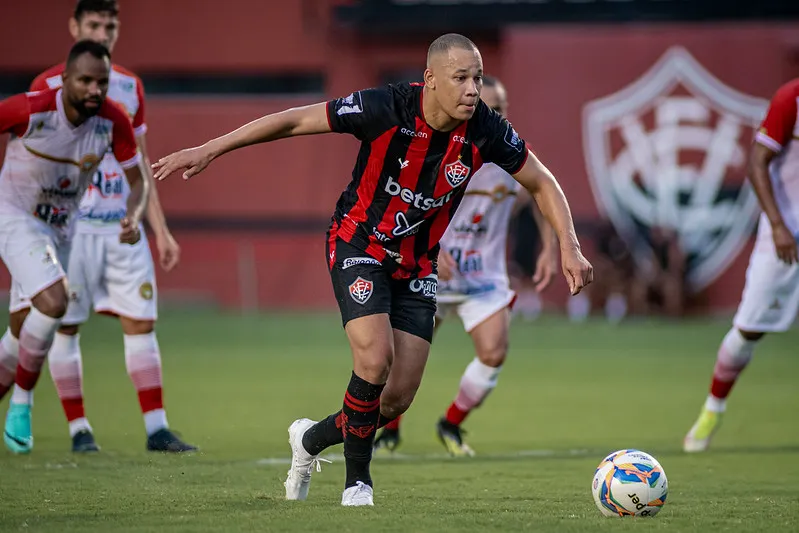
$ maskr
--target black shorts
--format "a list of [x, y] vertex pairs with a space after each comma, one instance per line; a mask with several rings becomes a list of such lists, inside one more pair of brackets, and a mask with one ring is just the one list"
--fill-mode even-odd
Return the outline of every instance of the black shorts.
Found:
[[[432, 342], [436, 308], [437, 274], [432, 274], [424, 278], [394, 279], [381, 263], [361, 250], [337, 238], [335, 245], [334, 261], [332, 265], [328, 262], [334, 291], [341, 313], [343, 326], [355, 318], [384, 313], [388, 314], [392, 328], [406, 332]], [[329, 262], [332, 251], [328, 243], [327, 256]]]

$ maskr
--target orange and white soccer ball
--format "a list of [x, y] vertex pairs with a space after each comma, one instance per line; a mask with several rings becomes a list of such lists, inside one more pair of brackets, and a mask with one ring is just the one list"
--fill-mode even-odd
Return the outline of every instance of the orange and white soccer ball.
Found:
[[668, 482], [665, 472], [659, 462], [651, 455], [638, 450], [628, 449], [616, 451], [607, 456], [597, 467], [592, 484], [593, 497], [598, 509], [606, 516], [654, 516], [661, 510], [665, 503], [668, 491]]

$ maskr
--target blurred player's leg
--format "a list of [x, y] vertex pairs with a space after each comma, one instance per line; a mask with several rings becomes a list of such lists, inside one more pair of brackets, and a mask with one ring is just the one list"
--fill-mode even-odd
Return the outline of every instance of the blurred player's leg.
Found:
[[66, 276], [62, 266], [68, 263], [69, 245], [59, 241], [60, 247], [49, 229], [33, 217], [4, 217], [0, 226], [0, 247], [2, 258], [12, 276], [12, 305], [18, 300], [30, 299], [32, 306], [29, 311], [12, 308], [11, 332], [18, 340], [18, 362], [15, 372], [15, 382], [6, 419], [4, 437], [5, 444], [13, 453], [29, 453], [33, 446], [31, 423], [31, 408], [33, 401], [33, 390], [38, 380], [48, 352], [67, 306]]
[[39, 379], [46, 357], [67, 305], [67, 294], [64, 279], [60, 279], [53, 284], [47, 287], [32, 298], [32, 307], [22, 325], [19, 335], [19, 358], [15, 375], [15, 384], [12, 394], [6, 419], [4, 439], [6, 445], [13, 453], [28, 453], [32, 450], [33, 442], [31, 423], [31, 408], [33, 401], [33, 391]]
[[10, 389], [14, 383], [16, 368], [18, 360], [18, 341], [9, 327], [0, 340], [0, 401]]
[[720, 426], [722, 415], [726, 409], [726, 400], [738, 377], [751, 360], [756, 342], [764, 334], [760, 333], [743, 332], [733, 327], [723, 339], [718, 352], [713, 374], [710, 391], [699, 417], [684, 440], [684, 451], [689, 452], [705, 451], [708, 447], [711, 439]]
[[73, 240], [68, 269], [68, 283], [70, 290], [70, 301], [60, 329], [56, 336], [48, 356], [50, 373], [67, 419], [73, 452], [83, 453], [99, 451], [93, 435], [91, 426], [85, 414], [83, 391], [82, 356], [80, 345], [79, 326], [88, 320], [92, 303], [92, 296], [101, 282], [102, 240], [93, 235], [86, 235], [78, 233]]
[[144, 421], [147, 438], [146, 447], [149, 451], [170, 452], [184, 452], [193, 451], [197, 448], [182, 441], [169, 427], [164, 405], [162, 361], [160, 348], [155, 331], [155, 324], [157, 317], [157, 288], [155, 282], [155, 270], [148, 242], [145, 236], [135, 245], [120, 244], [116, 235], [104, 235], [106, 252], [103, 275], [105, 282], [99, 289], [95, 301], [95, 310], [99, 312], [110, 312], [118, 316], [122, 327], [126, 369], [136, 391]]
[[163, 399], [162, 363], [160, 349], [154, 329], [154, 322], [135, 320], [125, 317], [120, 317], [124, 334], [125, 363], [130, 378], [136, 390], [145, 425], [147, 437], [147, 447], [148, 451], [177, 452], [193, 451], [197, 448], [184, 442], [169, 429]]
[[464, 441], [461, 425], [471, 411], [480, 406], [495, 387], [508, 350], [508, 332], [510, 324], [510, 315], [509, 306], [513, 301], [514, 293], [510, 291], [497, 291], [468, 300], [459, 306], [459, 312], [466, 328], [473, 340], [477, 356], [467, 367], [461, 379], [459, 389], [455, 399], [437, 425], [437, 430], [440, 440], [452, 456], [471, 456], [475, 453]]
[[686, 452], [700, 452], [708, 449], [711, 439], [720, 426], [722, 414], [726, 411], [726, 401], [737, 380], [752, 358], [757, 341], [767, 332], [783, 332], [790, 328], [794, 321], [799, 307], [799, 264], [789, 265], [779, 260], [771, 236], [762, 232], [758, 236], [749, 264], [742, 299], [733, 321], [734, 326], [723, 339], [717, 355], [709, 394], [698, 418], [684, 439], [683, 447]]
[[48, 357], [50, 372], [69, 426], [69, 431], [72, 442], [72, 451], [80, 453], [100, 451], [93, 437], [92, 429], [85, 415], [83, 391], [82, 356], [80, 346], [80, 339], [77, 326], [64, 327], [57, 333]]

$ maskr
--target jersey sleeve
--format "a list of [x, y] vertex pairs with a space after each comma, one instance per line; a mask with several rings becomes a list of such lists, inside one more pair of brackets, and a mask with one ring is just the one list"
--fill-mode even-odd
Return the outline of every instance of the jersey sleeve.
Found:
[[785, 85], [777, 90], [771, 101], [765, 118], [755, 137], [757, 142], [776, 152], [780, 152], [783, 148], [792, 138], [797, 118], [797, 84]]
[[28, 129], [31, 109], [29, 100], [27, 95], [23, 93], [8, 98], [0, 102], [0, 133], [12, 133], [18, 137], [24, 136]]
[[363, 141], [376, 138], [386, 130], [387, 119], [393, 115], [392, 96], [387, 89], [379, 88], [374, 88], [355, 92], [346, 97], [332, 100], [327, 103], [327, 118], [332, 132], [350, 134]]
[[481, 101], [478, 107], [478, 123], [486, 140], [481, 150], [481, 155], [486, 162], [492, 162], [510, 174], [515, 174], [522, 168], [527, 159], [528, 152], [526, 142], [521, 138], [508, 121], [499, 114], [489, 108]]
[[145, 120], [145, 93], [143, 84], [141, 80], [137, 78], [137, 96], [139, 105], [136, 113], [133, 119], [133, 124], [134, 132], [137, 137], [144, 135], [147, 131], [147, 126]]
[[105, 115], [113, 122], [112, 147], [113, 153], [115, 158], [123, 169], [128, 169], [138, 165], [140, 161], [140, 157], [132, 124], [124, 109], [117, 104], [107, 99], [106, 103]]
[[42, 73], [33, 80], [30, 87], [30, 91], [32, 92], [46, 90], [50, 88], [47, 82], [47, 77], [46, 73]]

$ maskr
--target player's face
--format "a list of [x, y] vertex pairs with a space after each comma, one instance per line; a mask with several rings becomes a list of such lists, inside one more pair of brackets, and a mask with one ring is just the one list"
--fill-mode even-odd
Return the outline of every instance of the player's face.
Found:
[[70, 32], [75, 40], [90, 40], [102, 44], [112, 51], [118, 37], [119, 25], [119, 21], [117, 17], [105, 12], [89, 12], [82, 15], [79, 21], [74, 18], [70, 20]]
[[501, 84], [498, 83], [493, 87], [484, 86], [481, 93], [481, 98], [486, 105], [504, 117], [507, 118], [508, 105], [506, 92], [504, 88]]
[[452, 48], [445, 54], [439, 54], [431, 59], [431, 64], [426, 77], [426, 82], [436, 96], [438, 103], [446, 114], [456, 120], [464, 121], [470, 119], [474, 114], [480, 95], [482, 87], [483, 65], [479, 51], [475, 49], [469, 50], [458, 48]]
[[78, 113], [82, 118], [88, 118], [97, 114], [107, 94], [110, 70], [110, 64], [107, 58], [98, 59], [87, 53], [79, 57], [63, 74], [63, 85], [66, 98], [69, 103]]

